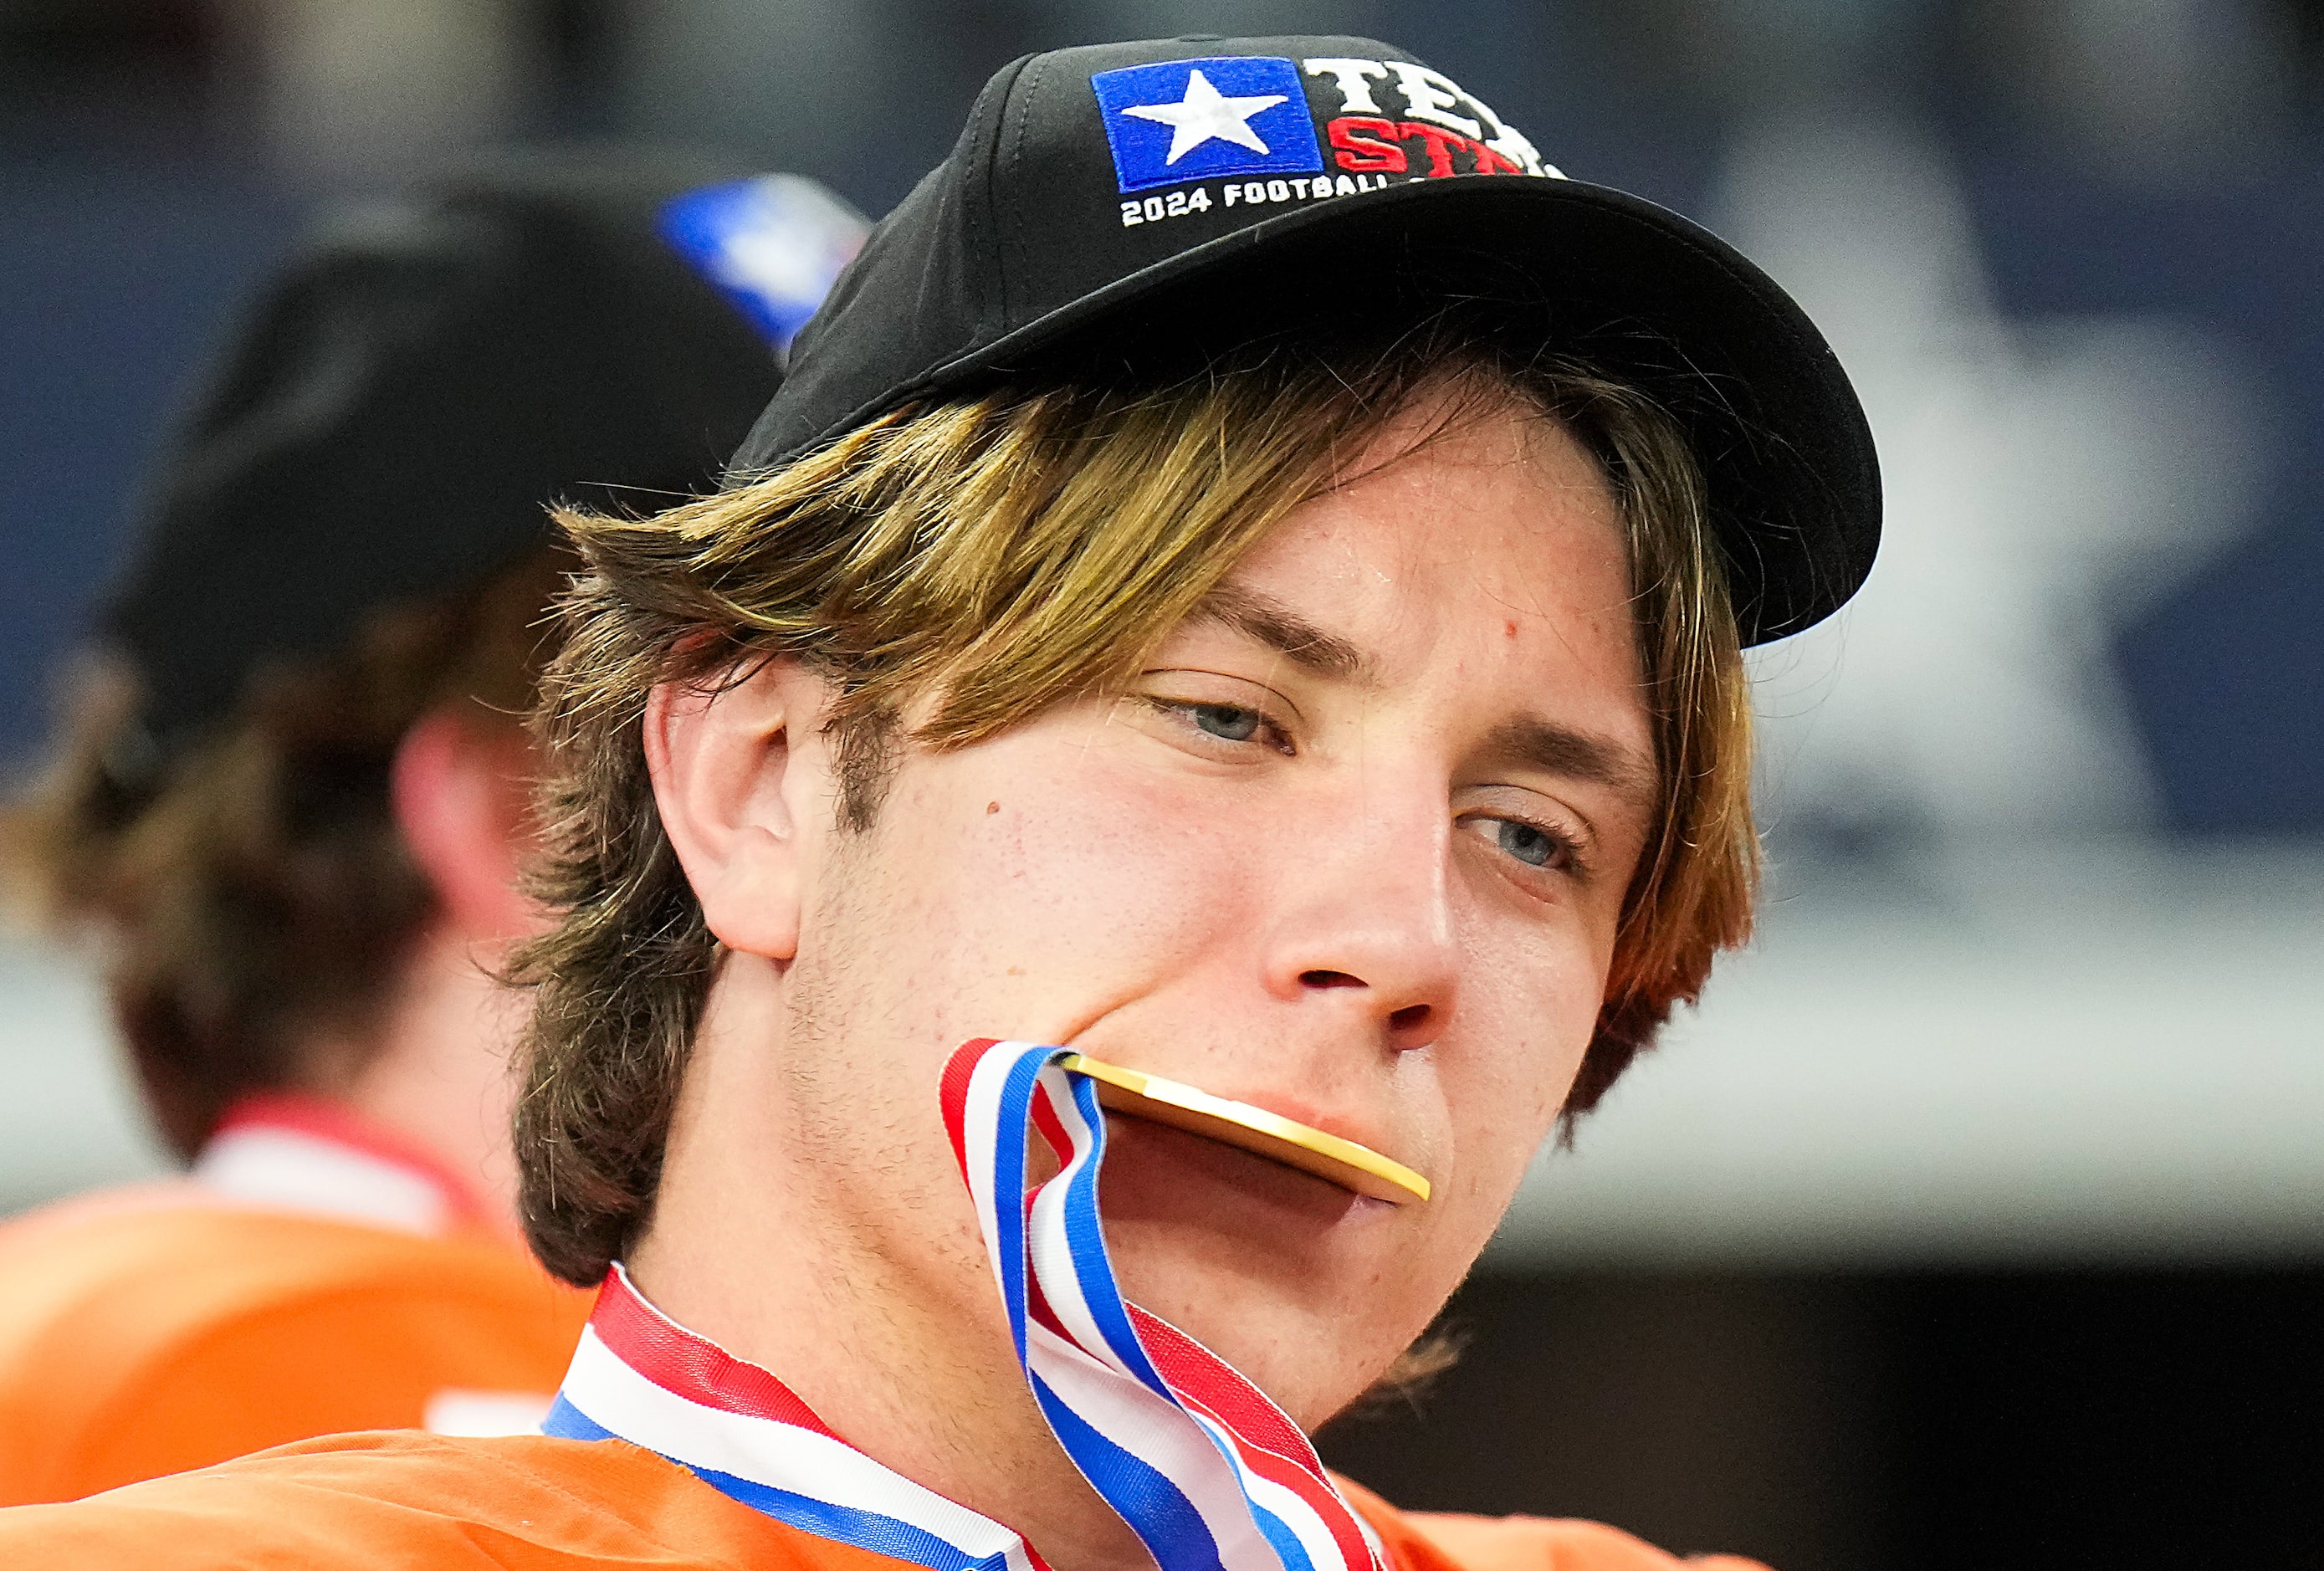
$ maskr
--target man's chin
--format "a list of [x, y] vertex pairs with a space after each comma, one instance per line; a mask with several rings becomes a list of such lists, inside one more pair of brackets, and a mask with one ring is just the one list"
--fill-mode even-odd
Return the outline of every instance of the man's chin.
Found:
[[1397, 1269], [1402, 1238], [1398, 1208], [1249, 1153], [1168, 1128], [1111, 1116], [1101, 1190], [1109, 1248], [1125, 1296], [1187, 1333], [1237, 1367], [1302, 1423], [1320, 1422], [1378, 1376], [1366, 1354], [1386, 1332], [1381, 1367], [1400, 1345], [1389, 1323], [1402, 1320], [1402, 1303], [1379, 1302], [1384, 1282], [1400, 1301], [1410, 1289], [1409, 1276]]

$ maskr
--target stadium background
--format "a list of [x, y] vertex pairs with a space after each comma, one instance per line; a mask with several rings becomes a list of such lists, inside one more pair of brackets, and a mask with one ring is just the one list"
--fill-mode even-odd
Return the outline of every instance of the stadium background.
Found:
[[[877, 214], [944, 152], [977, 84], [1021, 51], [1109, 36], [1334, 30], [1395, 39], [1482, 95], [1570, 173], [1628, 187], [1714, 223], [1769, 266], [1825, 324], [1864, 391], [1889, 469], [1891, 539], [1870, 587], [1840, 622], [1761, 661], [1772, 892], [1764, 937], [1563, 1153], [1548, 1154], [1453, 1319], [1471, 1352], [1429, 1400], [1343, 1421], [1327, 1441], [1335, 1460], [1407, 1505], [1602, 1516], [1679, 1548], [1733, 1548], [1786, 1569], [2324, 1564], [2324, 5], [2262, 0], [1536, 0], [1532, 5], [1167, 4], [1115, 0], [0, 0], [0, 768], [30, 767], [62, 666], [181, 380], [305, 214], [484, 143], [618, 134], [712, 142], [820, 179]], [[77, 963], [14, 937], [0, 945], [0, 1212], [158, 1163], [107, 1054], [101, 1012]]]

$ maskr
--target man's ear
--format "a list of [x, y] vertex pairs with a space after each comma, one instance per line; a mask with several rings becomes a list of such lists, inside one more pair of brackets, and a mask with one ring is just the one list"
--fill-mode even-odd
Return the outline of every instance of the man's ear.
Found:
[[698, 685], [662, 684], [648, 698], [642, 740], [660, 819], [714, 934], [731, 949], [779, 960], [791, 959], [798, 947], [806, 863], [828, 816], [822, 724], [828, 688], [793, 660], [763, 661], [738, 681], [732, 672]]
[[511, 724], [494, 724], [446, 707], [425, 715], [402, 735], [392, 762], [389, 780], [392, 812], [406, 849], [428, 879], [446, 919], [470, 941], [505, 941], [539, 929], [541, 912], [518, 892], [519, 863], [528, 832], [527, 793], [531, 753], [521, 730]]

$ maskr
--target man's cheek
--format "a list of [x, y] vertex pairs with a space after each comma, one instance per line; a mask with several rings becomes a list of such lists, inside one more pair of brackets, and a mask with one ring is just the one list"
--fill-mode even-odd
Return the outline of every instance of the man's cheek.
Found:
[[1097, 803], [1072, 799], [1048, 805], [1038, 836], [1007, 839], [995, 846], [994, 882], [1005, 890], [1030, 961], [1136, 956], [1145, 969], [1183, 959], [1250, 921], [1250, 892], [1260, 880], [1254, 858], [1236, 837], [1231, 814], [1205, 813], [1150, 790]]
[[1539, 1145], [1550, 1133], [1595, 1032], [1603, 976], [1587, 949], [1575, 945], [1558, 952], [1535, 954], [1524, 968], [1537, 983], [1527, 990], [1472, 991], [1453, 1038], [1439, 1049], [1460, 1162], [1482, 1203], [1495, 1209], [1506, 1204]]

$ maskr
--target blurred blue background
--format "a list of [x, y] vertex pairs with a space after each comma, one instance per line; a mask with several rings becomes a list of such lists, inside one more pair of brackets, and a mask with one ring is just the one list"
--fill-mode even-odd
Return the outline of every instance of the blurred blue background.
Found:
[[[878, 214], [944, 152], [976, 87], [1018, 52], [1107, 37], [1330, 30], [1394, 40], [1478, 92], [1570, 174], [1632, 189], [1720, 227], [1801, 296], [1855, 373], [1883, 446], [1892, 522], [1881, 567], [1849, 614], [1758, 658], [1773, 879], [1766, 931], [1563, 1153], [1547, 1154], [1456, 1317], [1475, 1345], [1429, 1406], [1341, 1425], [1337, 1460], [1410, 1504], [1603, 1515], [1682, 1548], [1737, 1548], [1785, 1566], [2324, 1565], [2318, 1328], [2324, 1298], [2324, 5], [2292, 0], [1539, 0], [1530, 5], [1139, 4], [1130, 0], [0, 0], [0, 767], [36, 762], [57, 679], [124, 537], [142, 468], [200, 357], [306, 216], [484, 143], [618, 136], [715, 143], [820, 180]], [[120, 1084], [81, 963], [17, 939], [0, 950], [0, 1210], [158, 1162]]]

